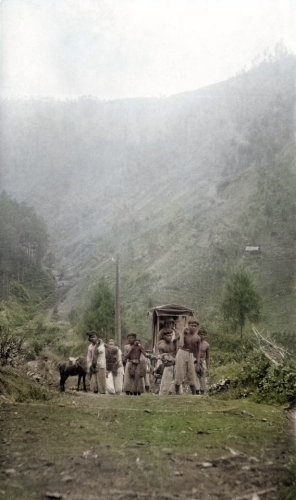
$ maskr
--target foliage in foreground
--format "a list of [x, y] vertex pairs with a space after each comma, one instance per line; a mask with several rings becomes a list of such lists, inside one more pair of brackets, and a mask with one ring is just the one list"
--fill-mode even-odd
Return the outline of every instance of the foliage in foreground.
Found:
[[[272, 362], [258, 347], [258, 343], [252, 331], [248, 331], [248, 335], [244, 336], [243, 341], [233, 333], [217, 334], [213, 332], [210, 337], [210, 342], [213, 347], [212, 352], [212, 366], [210, 372], [210, 381], [214, 384], [221, 382], [223, 380], [229, 380], [231, 389], [228, 397], [243, 397], [250, 396], [259, 402], [277, 403], [282, 404], [288, 403], [292, 405], [296, 403], [296, 360], [292, 349], [292, 354], [286, 354], [285, 360], [277, 365]], [[282, 339], [285, 340], [286, 335], [282, 334]], [[287, 347], [287, 342], [282, 343]], [[288, 339], [293, 337], [292, 333]]]
[[291, 359], [277, 366], [269, 361], [262, 353], [258, 352], [250, 354], [241, 366], [234, 383], [237, 389], [247, 390], [256, 397], [254, 398], [259, 401], [272, 402], [283, 404], [285, 403], [296, 404], [296, 361]]
[[23, 339], [12, 334], [9, 329], [0, 324], [0, 365], [9, 365], [16, 366], [24, 361]]

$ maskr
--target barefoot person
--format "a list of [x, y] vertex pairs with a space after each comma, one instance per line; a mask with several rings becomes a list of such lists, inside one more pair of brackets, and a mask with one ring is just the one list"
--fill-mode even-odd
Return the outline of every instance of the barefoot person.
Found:
[[197, 369], [197, 394], [203, 394], [207, 393], [208, 387], [208, 380], [207, 380], [210, 364], [210, 346], [207, 340], [207, 331], [203, 326], [199, 330], [199, 335], [201, 339], [200, 344], [200, 365]]
[[110, 339], [105, 347], [106, 347], [106, 369], [107, 375], [106, 382], [107, 392], [111, 394], [121, 394], [123, 387], [123, 382], [124, 370], [122, 360], [122, 353], [119, 347], [115, 345], [114, 339]]
[[200, 338], [198, 334], [198, 329], [199, 323], [197, 319], [191, 316], [188, 321], [188, 327], [185, 328], [179, 338], [177, 338], [176, 370], [175, 379], [175, 386], [176, 394], [180, 394], [180, 386], [186, 382], [190, 387], [192, 394], [196, 394], [196, 388], [197, 380], [195, 368], [195, 362], [199, 367], [200, 361]]
[[88, 337], [89, 345], [87, 351], [86, 359], [87, 369], [87, 373], [89, 377], [90, 385], [90, 390], [93, 392], [97, 393], [98, 389], [97, 382], [95, 374], [96, 370], [95, 353], [95, 348], [97, 340], [97, 335], [95, 331], [91, 331], [87, 333]]
[[106, 364], [105, 349], [104, 342], [98, 338], [96, 332], [92, 331], [93, 332], [89, 332], [88, 336], [90, 343], [88, 348], [86, 360], [87, 362], [87, 368], [90, 378], [90, 386], [91, 390], [96, 393], [106, 394]]
[[146, 363], [145, 352], [141, 344], [139, 339], [136, 339], [129, 351], [126, 357], [128, 364], [128, 369], [129, 373], [130, 381], [129, 391], [131, 395], [141, 395], [144, 391], [144, 385], [145, 381], [144, 379], [146, 372]]
[[151, 359], [150, 355], [149, 355], [146, 353], [145, 361], [146, 365], [146, 370], [144, 380], [145, 391], [148, 393], [150, 392], [150, 387], [151, 383], [150, 379], [152, 371]]
[[130, 368], [131, 362], [129, 358], [128, 359], [128, 355], [130, 351], [136, 342], [137, 336], [135, 333], [131, 333], [127, 335], [127, 339], [128, 343], [123, 347], [123, 362], [125, 366], [124, 375], [124, 379], [123, 390], [127, 395], [131, 395], [132, 393], [133, 386], [133, 382], [130, 375]]
[[160, 340], [158, 344], [158, 349], [161, 356], [161, 360], [163, 364], [163, 372], [161, 380], [159, 394], [160, 396], [172, 394], [175, 392], [175, 367], [176, 347], [176, 343], [173, 339], [173, 329], [167, 329], [162, 332]]

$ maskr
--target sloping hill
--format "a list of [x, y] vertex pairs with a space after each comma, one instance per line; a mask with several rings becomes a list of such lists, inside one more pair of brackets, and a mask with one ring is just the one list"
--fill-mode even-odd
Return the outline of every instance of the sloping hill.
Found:
[[[254, 271], [258, 286], [264, 298], [265, 323], [271, 330], [292, 328], [295, 323], [295, 205], [296, 193], [295, 142], [295, 58], [290, 55], [277, 60], [266, 62], [248, 72], [228, 81], [190, 93], [183, 94], [166, 99], [151, 99], [104, 102], [93, 99], [61, 102], [47, 101], [7, 101], [1, 103], [2, 122], [1, 147], [4, 187], [10, 193], [33, 204], [48, 221], [58, 266], [74, 284], [59, 311], [65, 313], [80, 304], [87, 288], [102, 274], [114, 281], [114, 264], [110, 258], [119, 250], [121, 257], [121, 280], [124, 315], [127, 325], [150, 331], [145, 315], [147, 308], [156, 303], [180, 302], [199, 310], [203, 319], [216, 323], [223, 287], [231, 269], [242, 263]], [[261, 245], [261, 255], [249, 256], [244, 251], [246, 245]]]

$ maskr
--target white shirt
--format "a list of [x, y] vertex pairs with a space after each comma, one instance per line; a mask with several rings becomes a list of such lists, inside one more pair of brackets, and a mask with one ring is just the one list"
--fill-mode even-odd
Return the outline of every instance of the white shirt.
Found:
[[119, 374], [123, 375], [124, 373], [124, 369], [122, 361], [122, 352], [118, 347], [118, 358], [119, 366], [117, 372]]
[[[97, 368], [106, 368], [106, 364], [105, 347], [103, 342], [101, 342], [98, 347], [98, 349]], [[92, 344], [90, 344], [88, 348], [87, 355], [87, 366], [88, 370], [91, 367], [94, 353], [94, 349], [96, 346]]]
[[98, 352], [97, 367], [100, 368], [106, 368], [106, 360], [105, 351], [105, 347], [103, 342], [102, 341], [98, 347]]

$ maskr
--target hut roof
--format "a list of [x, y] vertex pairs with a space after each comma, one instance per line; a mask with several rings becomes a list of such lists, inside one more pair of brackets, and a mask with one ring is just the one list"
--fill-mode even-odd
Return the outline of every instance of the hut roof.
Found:
[[246, 252], [260, 252], [261, 248], [260, 250], [260, 246], [249, 246], [251, 245], [245, 247], [245, 249]]
[[169, 316], [190, 316], [194, 315], [194, 311], [190, 308], [188, 308], [185, 306], [173, 304], [169, 304], [167, 305], [163, 305], [157, 306], [151, 310], [153, 317], [162, 316], [162, 317]]

